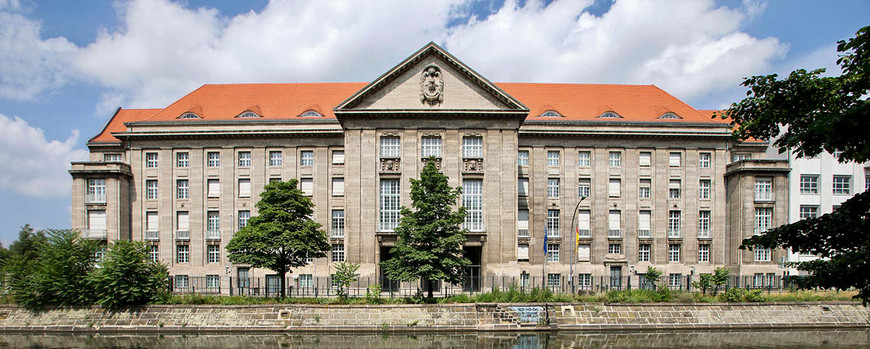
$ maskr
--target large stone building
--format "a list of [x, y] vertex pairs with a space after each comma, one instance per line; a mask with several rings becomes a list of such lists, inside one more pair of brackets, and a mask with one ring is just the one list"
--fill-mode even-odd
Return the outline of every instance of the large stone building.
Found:
[[780, 275], [782, 251], [744, 251], [737, 248], [744, 237], [787, 221], [788, 167], [785, 161], [763, 160], [765, 142], [735, 144], [729, 140], [730, 124], [710, 118], [711, 111], [699, 111], [652, 85], [492, 83], [435, 44], [430, 43], [370, 83], [314, 83], [205, 85], [162, 109], [118, 109], [99, 134], [89, 141], [90, 160], [73, 163], [73, 227], [92, 239], [146, 241], [153, 258], [167, 264], [180, 287], [199, 277], [210, 287], [226, 289], [234, 278], [270, 277], [271, 272], [228, 263], [224, 247], [234, 234], [256, 211], [254, 206], [265, 183], [298, 177], [301, 188], [315, 203], [314, 219], [324, 225], [333, 245], [332, 254], [295, 271], [289, 284], [304, 287], [329, 275], [333, 261], [360, 262], [362, 277], [380, 278], [378, 262], [384, 260], [395, 240], [400, 206], [409, 204], [410, 183], [431, 155], [452, 185], [464, 188], [461, 204], [468, 208], [466, 250], [474, 265], [469, 281], [475, 289], [507, 278], [522, 283], [547, 281], [551, 286], [604, 284], [620, 288], [652, 265], [664, 271], [673, 287], [685, 286], [685, 276], [711, 272], [716, 266], [727, 266], [739, 275]]

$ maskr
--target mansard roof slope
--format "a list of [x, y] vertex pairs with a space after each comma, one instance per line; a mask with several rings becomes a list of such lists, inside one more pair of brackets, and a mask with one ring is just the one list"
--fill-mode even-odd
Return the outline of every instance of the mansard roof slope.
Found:
[[[156, 122], [196, 123], [206, 121], [217, 121], [256, 122], [263, 120], [335, 120], [334, 107], [367, 85], [366, 83], [276, 83], [272, 84], [206, 84], [163, 109], [118, 109], [101, 132], [88, 143], [120, 142], [111, 133], [125, 131], [124, 123], [141, 121]], [[571, 121], [612, 122], [687, 123], [727, 124], [727, 121], [711, 118], [713, 111], [695, 109], [654, 85], [568, 84], [540, 83], [496, 83], [497, 86], [529, 108], [527, 122]], [[261, 118], [240, 119], [235, 117], [244, 112], [254, 110]], [[188, 111], [197, 114], [201, 119], [177, 119]], [[678, 115], [683, 119], [658, 119], [667, 111]], [[606, 112], [614, 112], [621, 117], [606, 119], [598, 118]], [[557, 112], [561, 117], [540, 117], [543, 113], [550, 110]], [[324, 116], [320, 117], [300, 116], [308, 111], [315, 111]]]

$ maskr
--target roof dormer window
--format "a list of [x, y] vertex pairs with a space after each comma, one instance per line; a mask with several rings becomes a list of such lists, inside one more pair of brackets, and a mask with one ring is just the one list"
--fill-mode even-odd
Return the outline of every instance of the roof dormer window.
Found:
[[300, 115], [300, 117], [321, 117], [324, 116], [320, 113], [314, 110], [308, 110]]
[[661, 119], [682, 119], [682, 117], [681, 117], [676, 114], [672, 112], [667, 112], [665, 113], [658, 118]]
[[194, 113], [190, 112], [186, 112], [179, 116], [178, 119], [202, 119], [201, 117]]
[[237, 118], [260, 118], [261, 116], [251, 111], [246, 111], [236, 117]]
[[621, 118], [621, 116], [614, 112], [608, 111], [609, 112], [605, 112], [598, 117], [600, 118]]
[[563, 117], [561, 114], [554, 110], [547, 110], [538, 117]]

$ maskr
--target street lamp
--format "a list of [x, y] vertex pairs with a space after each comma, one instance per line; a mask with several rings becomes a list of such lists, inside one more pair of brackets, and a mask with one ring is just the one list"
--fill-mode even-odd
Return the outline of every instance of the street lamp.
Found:
[[573, 237], [572, 259], [569, 270], [570, 270], [569, 281], [571, 285], [571, 290], [573, 295], [575, 292], [575, 285], [573, 277], [574, 273], [574, 265], [577, 261], [576, 255], [578, 246], [577, 243], [578, 234], [577, 229], [575, 225], [575, 219], [578, 213], [579, 207], [582, 202], [587, 197], [581, 197], [572, 213], [572, 220], [571, 229]]

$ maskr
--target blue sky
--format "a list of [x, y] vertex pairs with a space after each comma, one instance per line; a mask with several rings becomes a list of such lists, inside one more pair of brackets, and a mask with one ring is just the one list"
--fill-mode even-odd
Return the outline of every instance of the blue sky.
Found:
[[835, 41], [850, 37], [870, 19], [870, 1], [756, 1], [752, 0], [634, 1], [581, 0], [573, 1], [454, 0], [429, 2], [353, 1], [215, 1], [195, 0], [63, 1], [0, 0], [0, 210], [0, 240], [5, 246], [15, 239], [19, 227], [28, 223], [38, 228], [69, 228], [70, 192], [69, 161], [87, 159], [85, 141], [99, 131], [115, 107], [136, 108], [165, 106], [203, 83], [370, 81], [430, 41], [438, 43], [492, 81], [655, 84], [699, 109], [721, 108], [744, 96], [739, 84], [744, 76], [788, 72], [796, 68], [835, 68]]

